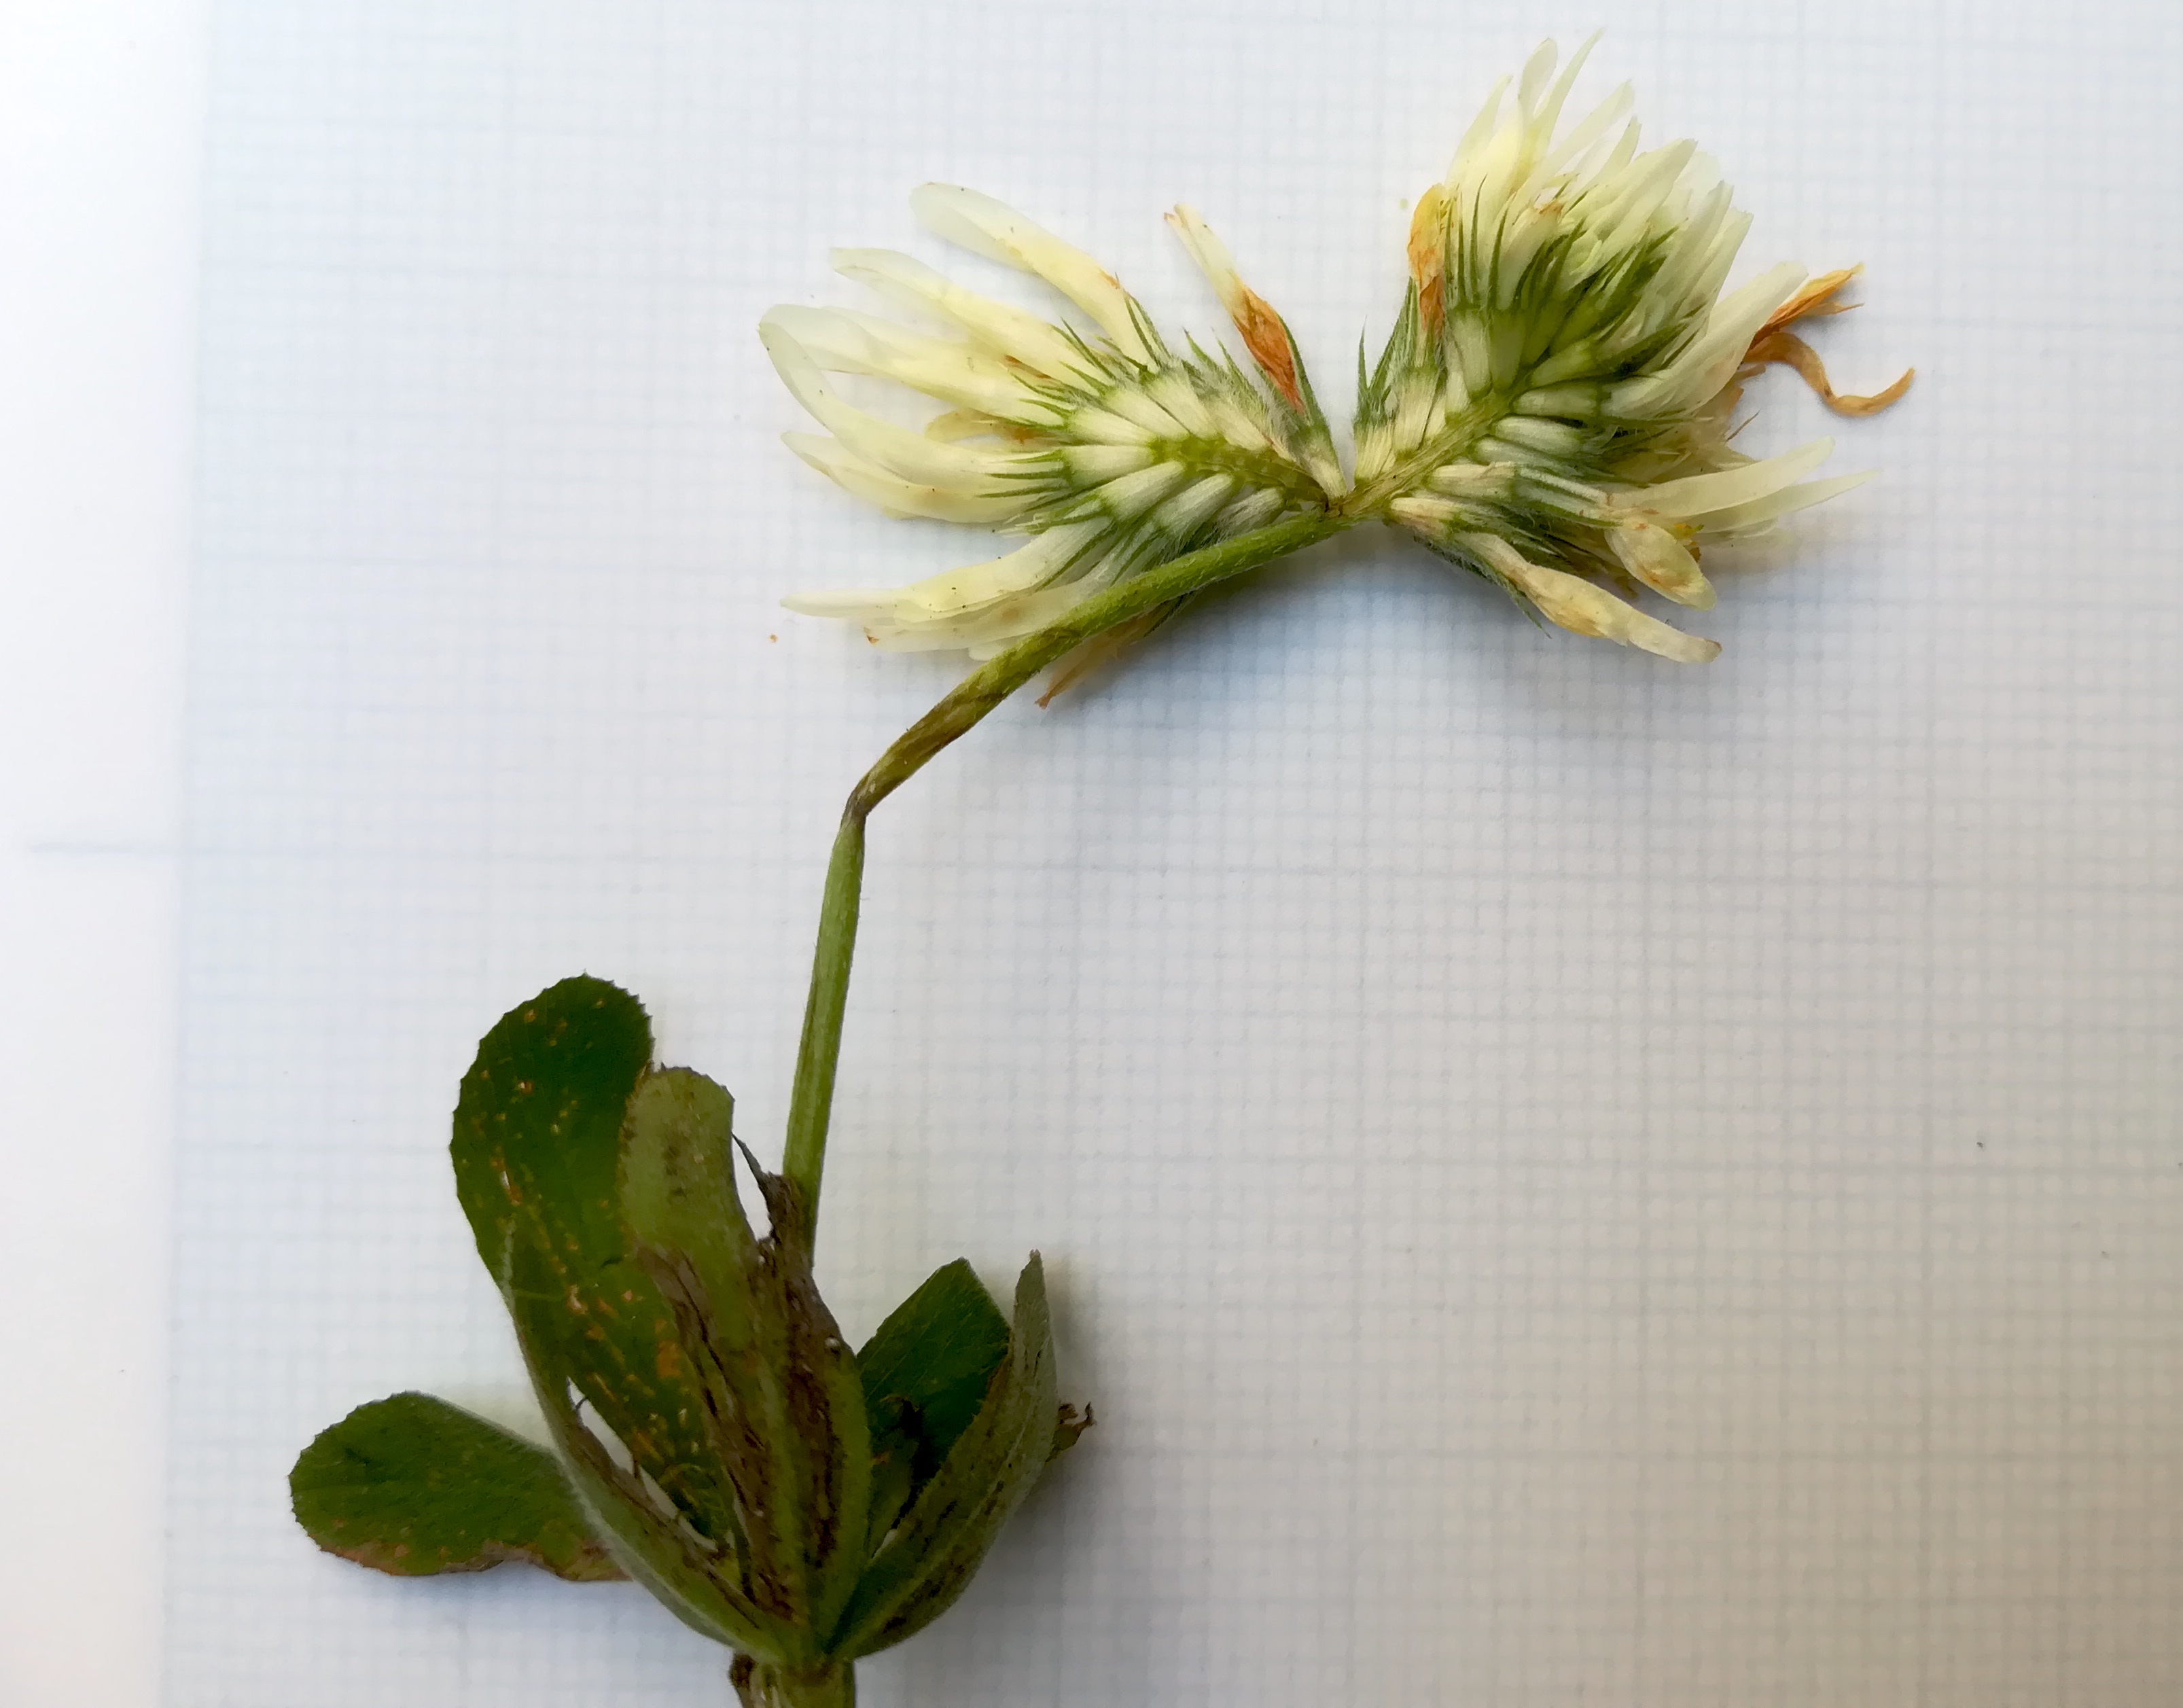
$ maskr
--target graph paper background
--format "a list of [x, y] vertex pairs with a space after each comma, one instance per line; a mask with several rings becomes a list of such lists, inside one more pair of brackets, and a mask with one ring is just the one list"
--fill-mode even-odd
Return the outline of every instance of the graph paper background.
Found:
[[[1539, 630], [1391, 538], [1353, 536], [1205, 607], [1053, 710], [1008, 707], [875, 819], [867, 927], [847, 1033], [820, 1279], [856, 1334], [938, 1262], [963, 1253], [997, 1285], [1037, 1245], [1055, 1282], [1066, 1395], [1097, 1402], [1100, 1425], [1040, 1489], [955, 1613], [860, 1672], [871, 1708], [1365, 1704], [2164, 1708], [2183, 1698], [2182, 573], [2174, 528], [2183, 265], [2183, 26], [2165, 7], [1837, 3], [1617, 6], [1590, 87], [1632, 76], [1653, 136], [1700, 136], [1758, 215], [1745, 263], [1867, 262], [1866, 309], [1819, 336], [1848, 390], [1921, 368], [1903, 408], [1841, 431], [1843, 466], [1885, 470], [1733, 583], [1703, 624], [1727, 650], [1701, 671]], [[519, 1366], [449, 1190], [446, 1117], [475, 1038], [513, 1001], [580, 968], [642, 993], [669, 1058], [724, 1079], [761, 1152], [776, 1146], [822, 861], [845, 785], [959, 667], [887, 656], [775, 604], [792, 587], [904, 579], [988, 552], [955, 530], [867, 517], [778, 446], [797, 420], [753, 332], [769, 302], [855, 300], [824, 261], [837, 242], [942, 254], [903, 205], [923, 179], [975, 183], [1086, 245], [1173, 324], [1219, 325], [1157, 215], [1180, 198], [1203, 207], [1341, 396], [1361, 317], [1387, 325], [1408, 214], [1495, 75], [1598, 20], [1528, 5], [721, 4], [719, 0], [225, 0], [212, 76], [198, 573], [193, 608], [168, 1670], [173, 1708], [634, 1708], [725, 1700], [723, 1659], [628, 1586], [568, 1586], [526, 1572], [398, 1583], [314, 1553], [287, 1517], [284, 1473], [302, 1443], [355, 1403], [415, 1386], [520, 1421]], [[1827, 428], [1815, 404], [1777, 377], [1750, 442], [1780, 448]]]

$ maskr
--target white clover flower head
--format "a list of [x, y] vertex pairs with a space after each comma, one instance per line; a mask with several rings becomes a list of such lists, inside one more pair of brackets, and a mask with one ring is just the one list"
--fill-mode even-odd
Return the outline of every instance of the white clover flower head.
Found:
[[[1376, 365], [1360, 358], [1352, 474], [1346, 474], [1286, 322], [1241, 279], [1226, 249], [1190, 208], [1168, 219], [1217, 293], [1258, 374], [1192, 342], [1176, 354], [1136, 301], [1089, 258], [986, 197], [927, 185], [912, 204], [941, 236], [1043, 278], [1098, 329], [1084, 333], [969, 293], [909, 258], [875, 250], [836, 252], [837, 269], [951, 324], [961, 336], [939, 339], [847, 310], [776, 308], [761, 330], [783, 379], [833, 437], [790, 436], [797, 452], [849, 490], [897, 513], [980, 524], [1031, 537], [1008, 555], [900, 589], [803, 596], [791, 608], [858, 620], [881, 646], [997, 651], [1108, 586], [1187, 552], [1302, 513], [1391, 523], [1564, 628], [1691, 663], [1719, 650], [1637, 609], [1641, 589], [1698, 610], [1715, 601], [1699, 558], [1704, 545], [1747, 537], [1868, 477], [1807, 480], [1832, 449], [1827, 439], [1760, 462], [1732, 448], [1733, 411], [1745, 380], [1769, 363], [1790, 365], [1839, 413], [1869, 414], [1900, 397], [1912, 374], [1872, 397], [1837, 395], [1795, 324], [1841, 311], [1848, 270], [1814, 280], [1786, 263], [1723, 294], [1749, 223], [1712, 164], [1687, 140], [1641, 152], [1626, 84], [1571, 126], [1561, 120], [1591, 42], [1563, 68], [1548, 42], [1526, 64], [1511, 101], [1504, 78], [1414, 214], [1407, 297]], [[954, 406], [920, 433], [883, 423], [835, 396], [825, 371], [875, 374]]]
[[[929, 227], [953, 243], [1038, 276], [1089, 318], [1097, 333], [1084, 333], [969, 291], [908, 256], [874, 249], [836, 252], [836, 270], [953, 325], [960, 336], [938, 338], [853, 310], [780, 307], [764, 316], [760, 335], [790, 391], [833, 436], [789, 435], [792, 449], [847, 489], [894, 513], [977, 524], [1031, 537], [1008, 554], [897, 589], [819, 593], [789, 599], [791, 609], [858, 620], [878, 645], [907, 650], [960, 647], [983, 657], [1043, 626], [1105, 586], [1158, 563], [1307, 510], [1323, 510], [1345, 487], [1330, 433], [1285, 324], [1236, 277], [1217, 240], [1184, 209], [1177, 227], [1251, 328], [1246, 341], [1267, 377], [1262, 391], [1232, 360], [1171, 350], [1138, 302], [1091, 258], [987, 197], [952, 186], [929, 184], [913, 194], [912, 207]], [[843, 401], [826, 383], [828, 371], [869, 374], [899, 382], [953, 408], [919, 432], [886, 422]]]
[[1554, 624], [1689, 663], [1710, 659], [1719, 647], [1653, 619], [1585, 577], [1648, 588], [1686, 607], [1710, 607], [1715, 593], [1697, 563], [1702, 542], [1745, 537], [1869, 477], [1803, 481], [1832, 449], [1826, 440], [1757, 463], [1730, 447], [1730, 414], [1744, 377], [1770, 361], [1794, 364], [1841, 413], [1868, 413], [1901, 396], [1909, 375], [1877, 398], [1841, 398], [1789, 325], [1808, 315], [1836, 313], [1848, 272], [1830, 274], [1800, 293], [1803, 269], [1784, 263], [1723, 296], [1722, 288], [1749, 224], [1711, 163], [1687, 140], [1641, 153], [1626, 84], [1564, 132], [1562, 114], [1590, 42], [1558, 75], [1551, 42], [1534, 53], [1509, 103], [1503, 79], [1458, 147], [1446, 178], [1419, 197], [1408, 242], [1411, 286], [1377, 367], [1360, 372], [1353, 505], [1396, 519], [1433, 549], [1519, 596]]

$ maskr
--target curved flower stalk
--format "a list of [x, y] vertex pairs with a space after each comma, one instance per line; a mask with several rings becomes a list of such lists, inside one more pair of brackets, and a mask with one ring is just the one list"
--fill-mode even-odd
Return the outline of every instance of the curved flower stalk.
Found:
[[[1796, 324], [1841, 312], [1848, 270], [1803, 285], [1803, 269], [1783, 263], [1723, 294], [1750, 220], [1690, 141], [1641, 152], [1626, 84], [1574, 125], [1561, 122], [1590, 42], [1560, 71], [1553, 43], [1536, 51], [1509, 99], [1504, 78], [1464, 138], [1446, 177], [1419, 198], [1408, 240], [1409, 287], [1386, 348], [1369, 370], [1360, 354], [1353, 475], [1345, 476], [1292, 336], [1193, 210], [1179, 207], [1168, 219], [1215, 290], [1258, 374], [1255, 385], [1233, 359], [1172, 352], [1136, 301], [1084, 254], [973, 191], [926, 186], [912, 200], [928, 225], [955, 242], [1042, 276], [1098, 326], [1096, 340], [965, 291], [907, 257], [864, 250], [836, 253], [836, 267], [953, 324], [963, 336], [943, 341], [844, 310], [776, 308], [762, 332], [790, 389], [835, 436], [790, 435], [792, 447], [846, 487], [893, 511], [1030, 534], [1016, 552], [901, 589], [792, 596], [792, 609], [856, 620], [883, 646], [965, 648], [981, 658], [1174, 557], [1300, 516], [1390, 522], [1563, 627], [1686, 662], [1709, 661], [1719, 649], [1637, 608], [1641, 589], [1700, 610], [1715, 597], [1698, 561], [1704, 545], [1744, 539], [1869, 477], [1807, 480], [1832, 448], [1826, 440], [1759, 462], [1733, 448], [1734, 410], [1745, 380], [1769, 363], [1792, 366], [1838, 413], [1868, 414], [1901, 396], [1912, 375], [1869, 398], [1837, 395]], [[919, 435], [854, 410], [828, 389], [820, 369], [877, 374], [957, 407]]]
[[[790, 599], [791, 609], [860, 621], [879, 645], [908, 650], [958, 646], [986, 657], [1144, 567], [1328, 504], [1344, 486], [1329, 430], [1285, 325], [1267, 308], [1261, 341], [1279, 377], [1262, 393], [1231, 360], [1171, 349], [1139, 303], [1090, 258], [988, 197], [954, 186], [925, 185], [911, 202], [927, 227], [961, 247], [1035, 274], [1080, 310], [1098, 330], [1091, 336], [970, 292], [910, 257], [880, 250], [836, 251], [836, 269], [953, 327], [958, 336], [938, 338], [851, 309], [777, 307], [764, 317], [760, 333], [785, 383], [830, 435], [788, 435], [792, 449], [846, 489], [893, 513], [980, 524], [1031, 537], [1008, 554], [894, 590], [833, 591]], [[854, 408], [828, 385], [827, 372], [865, 374], [897, 382], [953, 408], [920, 433]]]

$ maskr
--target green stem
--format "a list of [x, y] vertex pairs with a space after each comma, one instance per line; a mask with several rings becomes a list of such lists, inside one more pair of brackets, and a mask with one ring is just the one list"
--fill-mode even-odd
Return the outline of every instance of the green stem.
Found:
[[1317, 513], [1283, 521], [1172, 560], [1090, 598], [1058, 621], [1019, 642], [972, 672], [890, 746], [852, 790], [843, 812], [825, 881], [816, 949], [792, 1096], [783, 1167], [814, 1234], [860, 901], [866, 818], [879, 803], [1047, 666], [1098, 635], [1124, 622], [1341, 532], [1357, 518]]
[[730, 1670], [730, 1678], [742, 1708], [854, 1708], [856, 1695], [853, 1664], [846, 1663], [803, 1670], [757, 1662], [739, 1654]]

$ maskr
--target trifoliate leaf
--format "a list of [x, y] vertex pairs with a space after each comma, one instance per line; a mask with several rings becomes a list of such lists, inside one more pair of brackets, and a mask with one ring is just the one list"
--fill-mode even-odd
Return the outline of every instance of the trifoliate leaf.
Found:
[[[750, 1648], [770, 1642], [761, 1612], [732, 1588], [737, 1521], [707, 1422], [707, 1399], [681, 1342], [673, 1312], [636, 1256], [619, 1205], [621, 1138], [625, 1110], [649, 1063], [649, 1022], [633, 996], [596, 979], [565, 979], [509, 1012], [486, 1036], [463, 1084], [451, 1148], [459, 1194], [487, 1267], [499, 1284], [562, 1461], [625, 1565], [689, 1624], [717, 1639]], [[725, 1579], [710, 1568], [724, 1556], [731, 1563]]]

